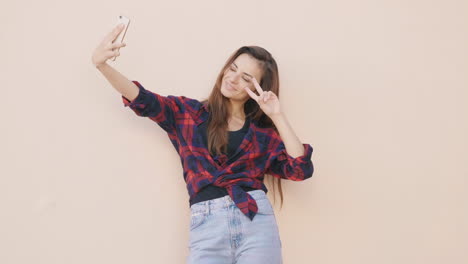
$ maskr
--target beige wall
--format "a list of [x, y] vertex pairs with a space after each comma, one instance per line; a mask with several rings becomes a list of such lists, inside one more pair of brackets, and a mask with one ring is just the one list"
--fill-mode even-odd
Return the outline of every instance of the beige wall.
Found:
[[163, 95], [184, 95], [199, 99], [208, 95], [221, 66], [233, 51], [243, 45], [260, 45], [273, 53], [279, 65], [281, 84], [280, 102], [299, 139], [314, 146], [312, 158], [315, 168], [313, 178], [303, 182], [284, 181], [285, 204], [282, 210], [275, 206], [283, 247], [284, 262], [288, 264], [310, 263], [319, 264], [468, 263], [467, 148], [468, 122], [468, 1], [462, 1], [177, 1], [2, 1], [0, 10], [2, 107], [0, 201], [0, 264], [147, 263], [184, 263], [187, 253], [189, 215], [188, 196], [178, 155], [163, 130], [148, 119], [138, 117], [121, 102], [120, 96], [91, 63], [91, 54], [121, 12], [132, 19], [121, 56], [112, 65], [130, 79], [138, 80], [148, 89]]

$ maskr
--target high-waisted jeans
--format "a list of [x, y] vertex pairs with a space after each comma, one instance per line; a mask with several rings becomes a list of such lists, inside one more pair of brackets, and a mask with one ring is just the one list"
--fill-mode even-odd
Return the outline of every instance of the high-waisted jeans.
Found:
[[219, 198], [196, 203], [190, 207], [191, 213], [190, 221], [189, 248], [189, 254], [187, 258], [187, 264], [282, 264], [282, 247], [275, 215], [272, 205], [263, 190], [254, 190], [248, 192], [257, 202], [258, 211], [252, 221], [242, 213], [232, 200], [229, 195]]

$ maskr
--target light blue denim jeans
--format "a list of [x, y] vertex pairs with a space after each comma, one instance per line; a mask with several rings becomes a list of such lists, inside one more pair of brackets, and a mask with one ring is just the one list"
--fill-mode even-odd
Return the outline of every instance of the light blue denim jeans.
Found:
[[244, 215], [231, 199], [229, 195], [219, 198], [196, 203], [191, 206], [189, 244], [188, 242], [189, 254], [186, 262], [190, 264], [282, 264], [282, 247], [275, 215], [272, 205], [263, 190], [255, 190], [247, 192], [257, 201], [258, 211], [253, 220]]

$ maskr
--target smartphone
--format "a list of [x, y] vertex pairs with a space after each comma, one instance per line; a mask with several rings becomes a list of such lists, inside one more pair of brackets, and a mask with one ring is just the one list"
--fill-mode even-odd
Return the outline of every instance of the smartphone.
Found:
[[[117, 22], [115, 25], [116, 26], [120, 24], [124, 24], [125, 26], [124, 28], [112, 43], [122, 43], [126, 34], [130, 21], [131, 20], [127, 17], [123, 15], [119, 15]], [[112, 61], [115, 61], [116, 57], [113, 57]], [[118, 51], [121, 48], [117, 48]]]

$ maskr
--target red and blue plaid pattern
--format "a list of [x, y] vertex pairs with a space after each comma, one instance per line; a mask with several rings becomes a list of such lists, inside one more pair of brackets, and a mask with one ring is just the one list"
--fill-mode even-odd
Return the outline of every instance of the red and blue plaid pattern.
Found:
[[311, 177], [314, 169], [311, 159], [313, 149], [310, 144], [304, 144], [304, 154], [295, 158], [289, 155], [279, 134], [272, 128], [260, 128], [255, 120], [251, 120], [249, 129], [235, 154], [240, 153], [239, 158], [230, 164], [225, 164], [228, 159], [226, 154], [217, 155], [213, 157], [205, 146], [197, 129], [201, 123], [207, 121], [209, 113], [207, 107], [197, 100], [182, 96], [163, 96], [145, 89], [138, 81], [131, 81], [138, 86], [140, 92], [132, 102], [122, 95], [122, 99], [125, 107], [130, 107], [138, 116], [147, 117], [156, 123], [167, 132], [168, 136], [181, 158], [184, 178], [187, 185], [189, 196], [193, 197], [203, 187], [210, 184], [227, 189], [229, 195], [241, 211], [252, 220], [258, 211], [257, 203], [254, 198], [240, 187], [247, 186], [267, 192], [267, 189], [263, 182], [265, 172], [275, 177], [297, 181], [301, 181]]

